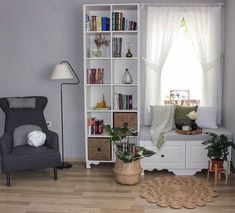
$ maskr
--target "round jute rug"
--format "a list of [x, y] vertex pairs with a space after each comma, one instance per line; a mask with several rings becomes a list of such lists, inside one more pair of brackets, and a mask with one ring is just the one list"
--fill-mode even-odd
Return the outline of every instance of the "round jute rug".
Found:
[[158, 177], [152, 180], [147, 181], [141, 185], [140, 196], [145, 199], [150, 203], [155, 203], [161, 207], [170, 207], [176, 209], [185, 208], [192, 209], [198, 206], [205, 206], [209, 202], [213, 202], [215, 197], [217, 197], [217, 193], [206, 183], [201, 182], [193, 177], [189, 177], [175, 176], [173, 177]]

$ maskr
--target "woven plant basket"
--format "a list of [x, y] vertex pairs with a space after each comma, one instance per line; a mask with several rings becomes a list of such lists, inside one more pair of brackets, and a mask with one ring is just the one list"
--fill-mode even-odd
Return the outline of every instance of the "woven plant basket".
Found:
[[128, 185], [132, 185], [136, 184], [140, 182], [140, 180], [142, 169], [140, 165], [140, 160], [136, 160], [130, 163], [125, 163], [122, 161], [118, 159], [117, 159], [113, 170], [115, 174], [116, 181], [121, 184]]

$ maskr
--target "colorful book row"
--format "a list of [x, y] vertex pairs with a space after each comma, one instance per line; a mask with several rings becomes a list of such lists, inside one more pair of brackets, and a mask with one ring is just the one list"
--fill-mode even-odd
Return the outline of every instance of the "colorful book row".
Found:
[[86, 30], [89, 31], [109, 31], [110, 29], [110, 18], [101, 16], [90, 16], [86, 15]]
[[90, 118], [88, 118], [88, 135], [98, 135], [103, 133], [104, 127], [104, 121], [100, 119], [97, 119], [94, 117]]
[[91, 69], [87, 69], [87, 84], [103, 84], [104, 74], [104, 68], [89, 68]]
[[132, 109], [132, 95], [124, 95], [119, 93], [115, 93], [114, 96], [114, 109], [117, 110], [128, 110]]
[[131, 30], [129, 31], [136, 30], [137, 30], [137, 22], [128, 20], [128, 19], [124, 17], [122, 12], [112, 12], [112, 30], [115, 31], [124, 31]]

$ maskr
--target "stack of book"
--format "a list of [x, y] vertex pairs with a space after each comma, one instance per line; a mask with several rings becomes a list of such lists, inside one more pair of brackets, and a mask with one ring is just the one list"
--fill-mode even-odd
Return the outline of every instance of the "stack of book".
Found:
[[114, 109], [117, 110], [128, 110], [132, 109], [132, 95], [124, 95], [119, 93], [115, 93], [114, 96]]
[[116, 37], [112, 38], [112, 56], [115, 57], [121, 57], [122, 51], [122, 38], [120, 37]]
[[104, 72], [104, 68], [89, 68], [91, 69], [87, 69], [87, 84], [103, 84]]
[[137, 30], [137, 22], [128, 20], [128, 19], [124, 17], [122, 12], [112, 12], [112, 30], [117, 31], [124, 31], [131, 30], [129, 31], [136, 30]]
[[88, 134], [91, 135], [98, 135], [103, 133], [104, 127], [104, 121], [102, 120], [97, 119], [94, 117], [90, 118], [92, 117], [88, 118]]
[[106, 17], [96, 16], [90, 16], [86, 15], [86, 30], [89, 31], [109, 31], [110, 29], [110, 18]]

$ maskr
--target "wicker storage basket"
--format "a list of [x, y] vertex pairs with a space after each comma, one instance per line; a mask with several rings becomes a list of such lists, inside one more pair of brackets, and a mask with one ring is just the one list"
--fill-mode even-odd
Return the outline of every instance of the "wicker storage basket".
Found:
[[88, 159], [91, 160], [111, 160], [111, 143], [109, 138], [89, 138], [88, 141]]
[[130, 163], [125, 163], [122, 161], [118, 159], [117, 159], [113, 170], [115, 174], [116, 181], [121, 184], [128, 185], [132, 185], [136, 184], [140, 182], [140, 180], [142, 169], [140, 165], [140, 160], [137, 160]]
[[[137, 130], [137, 113], [133, 112], [129, 113], [131, 112], [118, 113], [120, 112], [115, 112], [114, 115], [114, 127], [123, 127], [123, 124], [126, 123], [128, 124], [128, 127], [132, 128], [136, 130]], [[128, 134], [131, 135], [131, 134], [132, 133]]]

